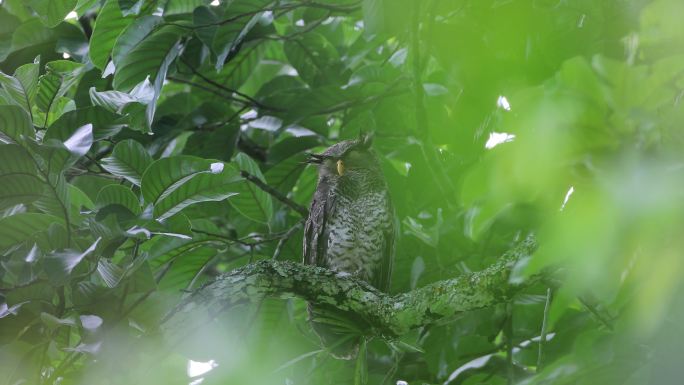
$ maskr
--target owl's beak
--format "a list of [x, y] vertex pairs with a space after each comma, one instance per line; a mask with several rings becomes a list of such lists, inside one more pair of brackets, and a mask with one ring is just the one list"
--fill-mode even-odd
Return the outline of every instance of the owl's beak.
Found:
[[310, 153], [307, 153], [307, 158], [304, 162], [311, 164], [320, 164], [324, 161], [325, 157], [322, 155]]

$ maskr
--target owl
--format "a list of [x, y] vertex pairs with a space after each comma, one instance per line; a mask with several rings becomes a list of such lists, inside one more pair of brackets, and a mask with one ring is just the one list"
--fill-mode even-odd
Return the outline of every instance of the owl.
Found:
[[[328, 268], [341, 274], [354, 276], [364, 280], [383, 292], [388, 291], [392, 267], [396, 226], [388, 189], [378, 158], [370, 148], [373, 137], [364, 135], [357, 139], [344, 141], [331, 146], [321, 154], [311, 154], [308, 162], [318, 166], [319, 171], [318, 182], [304, 230], [304, 263]], [[355, 356], [364, 331], [364, 321], [355, 315], [320, 306], [310, 307], [309, 312], [313, 328], [325, 347], [329, 348], [335, 357], [350, 359]]]

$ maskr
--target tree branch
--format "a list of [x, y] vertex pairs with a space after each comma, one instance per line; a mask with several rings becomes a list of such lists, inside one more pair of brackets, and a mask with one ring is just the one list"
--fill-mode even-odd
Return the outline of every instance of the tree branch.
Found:
[[257, 186], [257, 187], [291, 208], [300, 214], [305, 219], [308, 215], [308, 210], [304, 207], [295, 202], [272, 187], [268, 185], [253, 175], [245, 171], [241, 171], [241, 176]]
[[330, 305], [342, 310], [354, 312], [370, 324], [368, 334], [391, 338], [402, 335], [415, 328], [433, 323], [461, 312], [474, 310], [509, 301], [518, 291], [539, 281], [541, 277], [535, 276], [522, 283], [514, 285], [508, 282], [511, 270], [517, 260], [529, 256], [537, 244], [531, 236], [503, 255], [499, 261], [483, 271], [466, 274], [456, 278], [436, 282], [416, 290], [392, 296], [377, 290], [367, 283], [351, 276], [344, 276], [324, 268], [296, 263], [291, 261], [277, 261], [263, 260], [235, 270], [200, 288], [188, 297], [163, 320], [167, 328], [182, 327], [203, 312], [212, 319], [232, 306], [258, 301], [265, 296], [288, 298], [294, 296], [319, 305]]

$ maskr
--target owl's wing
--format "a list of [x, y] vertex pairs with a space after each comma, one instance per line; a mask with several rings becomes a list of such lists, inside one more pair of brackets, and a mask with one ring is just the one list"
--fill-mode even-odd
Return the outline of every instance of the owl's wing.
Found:
[[384, 292], [389, 292], [392, 272], [395, 248], [395, 241], [397, 237], [396, 233], [398, 228], [397, 218], [390, 200], [388, 198], [387, 203], [387, 211], [389, 214], [388, 227], [383, 230], [384, 243], [382, 253], [382, 258], [378, 267], [377, 274], [374, 274], [374, 278], [372, 283], [374, 287]]
[[314, 195], [307, 220], [305, 225], [304, 234], [303, 254], [304, 264], [320, 266], [326, 266], [325, 256], [327, 251], [327, 246], [328, 230], [326, 225], [327, 217], [332, 211], [335, 199], [334, 194], [330, 194], [330, 185], [327, 180], [323, 179], [318, 181], [318, 185]]

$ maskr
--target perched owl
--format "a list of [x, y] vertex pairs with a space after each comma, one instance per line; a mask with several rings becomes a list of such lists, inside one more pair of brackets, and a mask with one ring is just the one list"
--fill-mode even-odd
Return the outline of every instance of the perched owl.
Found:
[[[328, 268], [341, 274], [349, 274], [363, 279], [381, 291], [388, 291], [392, 267], [396, 226], [387, 185], [383, 176], [379, 160], [370, 148], [372, 137], [365, 135], [357, 139], [339, 142], [320, 154], [312, 154], [309, 162], [319, 166], [318, 182], [305, 228], [303, 249], [304, 263]], [[317, 306], [308, 308], [314, 330], [324, 345], [338, 358], [352, 359], [356, 354], [360, 338], [364, 333], [364, 321], [355, 315], [330, 308]]]

